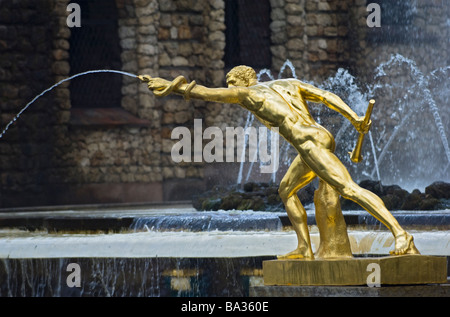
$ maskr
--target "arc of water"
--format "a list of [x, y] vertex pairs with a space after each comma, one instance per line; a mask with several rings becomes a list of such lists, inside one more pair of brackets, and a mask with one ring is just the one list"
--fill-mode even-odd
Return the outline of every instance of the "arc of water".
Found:
[[287, 59], [282, 66], [280, 70], [280, 72], [278, 78], [281, 79], [282, 75], [286, 68], [287, 67], [289, 67], [292, 73], [292, 75], [296, 80], [297, 78], [297, 74], [296, 76], [295, 68], [291, 61], [288, 59]]
[[369, 176], [373, 177], [374, 173], [377, 172], [379, 173], [378, 169], [378, 165], [384, 158], [387, 153], [388, 149], [398, 133], [407, 121], [412, 114], [411, 110], [403, 119], [400, 125], [396, 126], [388, 141], [387, 142], [378, 158], [378, 164], [376, 164], [376, 166], [372, 171], [371, 175]]
[[339, 143], [340, 139], [344, 133], [351, 124], [350, 121], [348, 121], [346, 120], [336, 134], [335, 139], [336, 143]]
[[374, 158], [374, 163], [378, 181], [381, 181], [381, 179], [378, 162], [373, 139], [371, 131], [368, 132], [370, 133], [368, 133], [371, 145], [372, 151]]
[[[432, 76], [436, 76], [438, 72], [443, 72], [449, 70], [450, 66], [438, 68], [426, 76], [421, 72], [413, 61], [399, 54], [391, 56], [390, 60], [378, 66], [375, 71], [374, 79], [386, 75], [385, 69], [397, 63], [399, 64], [406, 63], [409, 67], [412, 75], [417, 79], [417, 83], [414, 88], [410, 88], [407, 93], [411, 93], [418, 88], [422, 91], [426, 99], [431, 112], [447, 158], [449, 163], [443, 170], [450, 168], [450, 151], [449, 144], [444, 125], [437, 105], [432, 95], [429, 85], [429, 81]], [[394, 130], [386, 144], [378, 156], [375, 146], [372, 133], [369, 133], [371, 147], [374, 158], [374, 167], [371, 173], [371, 177], [377, 176], [379, 180], [381, 178], [379, 166], [386, 157], [388, 151], [395, 138], [405, 125], [406, 121], [411, 117], [413, 110], [411, 109], [403, 118], [400, 124]], [[278, 77], [281, 79], [287, 67], [291, 69], [293, 77], [297, 78], [294, 67], [290, 61], [288, 60], [282, 65]], [[338, 141], [351, 124], [345, 120], [343, 125], [339, 130], [335, 138]], [[270, 70], [264, 69], [259, 72], [258, 77], [259, 81], [263, 75], [268, 76], [270, 80], [275, 80]], [[382, 86], [375, 84], [367, 87], [369, 95], [374, 95], [375, 90]], [[341, 76], [346, 74], [341, 68], [337, 74]], [[253, 163], [247, 174], [247, 180], [249, 177]], [[348, 84], [353, 88], [354, 84], [351, 80]]]
[[[241, 157], [241, 161], [238, 176], [237, 180], [237, 184], [241, 184], [242, 183], [242, 179], [243, 169], [245, 158], [245, 150], [247, 146], [248, 142], [248, 137], [246, 133], [245, 136], [245, 140], [243, 143], [243, 147]], [[250, 112], [248, 112], [248, 113], [245, 126], [244, 129], [245, 132], [249, 126], [250, 127], [252, 125], [254, 118], [253, 114]]]
[[[450, 164], [450, 152], [449, 143], [446, 135], [444, 126], [440, 117], [439, 110], [428, 86], [428, 81], [424, 74], [419, 70], [414, 61], [403, 56], [399, 54], [391, 55], [391, 59], [387, 62], [377, 67], [377, 73], [375, 78], [380, 76], [387, 75], [384, 71], [384, 66], [389, 66], [395, 63], [402, 64], [400, 63], [405, 63], [409, 66], [411, 70], [413, 75], [418, 79], [418, 85], [423, 92], [430, 108], [443, 145], [445, 153]], [[382, 157], [383, 153], [380, 155], [379, 162], [381, 162]], [[399, 130], [397, 128], [393, 134], [397, 134], [395, 133]], [[434, 75], [434, 70], [433, 72], [429, 75]], [[406, 117], [403, 120], [404, 123], [406, 121]], [[400, 127], [404, 125], [402, 123]], [[392, 139], [392, 135], [390, 139]], [[389, 141], [387, 145], [390, 143]]]
[[[295, 68], [291, 61], [288, 58], [283, 64], [278, 75], [278, 79], [281, 79], [287, 67], [290, 69], [293, 77], [297, 79]], [[261, 69], [257, 75], [258, 81], [261, 81], [262, 76], [266, 75], [270, 80], [276, 80], [272, 73], [269, 69]], [[239, 185], [242, 181], [243, 165], [244, 164], [243, 160], [241, 161], [237, 182]], [[253, 159], [249, 167], [245, 180], [247, 182], [250, 177], [252, 171], [255, 159]], [[247, 119], [246, 127], [250, 126], [253, 122], [254, 117], [253, 114], [249, 113]], [[277, 171], [274, 171], [271, 175], [272, 182], [276, 182], [276, 177]], [[269, 137], [272, 138], [273, 131], [269, 130]], [[245, 153], [245, 147], [248, 145], [245, 141], [244, 146], [243, 153]], [[285, 149], [286, 153], [289, 146], [289, 144], [287, 144]], [[249, 121], [251, 115], [251, 120], [250, 125], [247, 125]], [[254, 154], [256, 155], [257, 150]]]
[[[276, 141], [274, 145], [274, 148], [271, 148], [271, 153], [275, 153], [275, 155], [273, 158], [274, 161], [278, 161], [279, 163], [279, 145], [278, 141]], [[276, 178], [278, 166], [275, 162], [272, 162], [273, 166], [272, 179], [272, 183], [274, 183], [276, 182]], [[277, 133], [270, 130], [270, 140], [271, 140], [270, 144], [272, 145], [273, 140], [278, 140], [279, 139], [274, 139], [274, 135], [272, 134]]]
[[444, 126], [442, 122], [442, 120], [439, 113], [439, 110], [433, 98], [432, 99], [431, 91], [430, 91], [427, 86], [424, 90], [427, 100], [429, 100], [429, 105], [433, 115], [435, 122], [437, 128], [440, 135], [443, 146], [448, 160], [450, 163], [450, 152], [449, 143], [446, 135]]
[[247, 183], [251, 175], [251, 170], [252, 172], [254, 162], [257, 160], [257, 155], [259, 151], [259, 144], [260, 140], [258, 143], [258, 146], [257, 151], [255, 151], [249, 167], [247, 173], [245, 180]]
[[27, 110], [35, 101], [46, 93], [50, 91], [63, 83], [78, 77], [89, 74], [98, 73], [115, 73], [137, 78], [137, 75], [132, 74], [127, 72], [115, 70], [90, 70], [92, 71], [88, 71], [76, 74], [72, 76], [62, 80], [45, 90], [35, 97], [28, 103], [19, 112], [6, 126], [0, 135], [0, 140], [4, 135], [11, 125], [21, 116], [23, 112]]
[[430, 73], [429, 77], [434, 77], [438, 78], [437, 77], [436, 73], [438, 72], [442, 72], [442, 73], [446, 71], [450, 70], [450, 66], [445, 66], [447, 67], [440, 67], [434, 70]]
[[259, 80], [260, 82], [263, 75], [267, 75], [268, 76], [270, 80], [274, 80], [275, 79], [270, 70], [268, 69], [262, 69], [257, 75], [258, 82]]
[[[262, 76], [266, 75], [270, 80], [274, 80], [275, 79], [270, 70], [268, 69], [261, 69], [257, 75], [258, 82], [259, 81], [261, 81]], [[251, 160], [251, 163], [248, 169], [247, 174], [245, 179], [246, 183], [249, 180], [254, 163], [255, 162], [257, 158], [256, 158], [258, 151], [258, 150], [254, 152], [254, 156]], [[244, 160], [241, 160], [237, 181], [237, 184], [240, 184], [242, 181], [242, 179]], [[247, 116], [245, 127], [246, 128], [252, 125], [253, 124], [254, 116], [250, 111]], [[245, 141], [243, 145], [244, 147], [242, 153], [245, 153], [245, 149], [247, 145], [247, 137], [246, 139], [246, 143]], [[259, 148], [259, 143], [258, 146]]]

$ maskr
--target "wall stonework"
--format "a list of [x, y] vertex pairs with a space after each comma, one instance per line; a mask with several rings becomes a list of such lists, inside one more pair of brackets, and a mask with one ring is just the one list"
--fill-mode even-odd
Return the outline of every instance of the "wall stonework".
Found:
[[[64, 0], [52, 1], [25, 1], [2, 1], [0, 13], [0, 90], [1, 100], [0, 115], [2, 128], [37, 94], [68, 75], [70, 68], [68, 62], [68, 53], [70, 32], [66, 24], [66, 9], [68, 2]], [[70, 117], [70, 94], [67, 84], [63, 84], [49, 94], [42, 97], [12, 126], [0, 143], [1, 206], [19, 204], [41, 204], [46, 202], [45, 186], [61, 177], [61, 155], [64, 151], [63, 147]]]
[[309, 80], [315, 80], [324, 79], [340, 67], [348, 67], [352, 55], [355, 51], [350, 49], [350, 30], [354, 27], [353, 18], [355, 11], [355, 1], [351, 0], [346, 1], [328, 0], [271, 0], [272, 10], [272, 22], [270, 26], [272, 33], [272, 39], [273, 69], [279, 69], [288, 58], [293, 64], [299, 77]]

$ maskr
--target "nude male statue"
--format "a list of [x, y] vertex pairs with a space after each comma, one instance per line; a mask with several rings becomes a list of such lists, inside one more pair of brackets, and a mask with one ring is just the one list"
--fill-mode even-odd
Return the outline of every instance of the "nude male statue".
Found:
[[[252, 68], [245, 66], [236, 66], [226, 76], [228, 88], [209, 88], [193, 83], [188, 84], [184, 78], [178, 78], [173, 82], [160, 78], [152, 78], [148, 76], [140, 76], [141, 80], [148, 82], [148, 88], [158, 95], [166, 95], [172, 93], [184, 95], [186, 99], [191, 98], [229, 104], [237, 104], [251, 112], [268, 128], [278, 127], [279, 133], [299, 152], [280, 184], [279, 193], [297, 236], [298, 244], [296, 249], [278, 258], [285, 259], [314, 259], [307, 223], [306, 211], [295, 193], [315, 178], [319, 177], [319, 187], [315, 195], [316, 219], [325, 218], [322, 235], [327, 239], [328, 245], [321, 249], [322, 241], [316, 256], [331, 257], [335, 254], [339, 256], [351, 256], [346, 229], [339, 203], [339, 195], [357, 203], [387, 227], [392, 233], [395, 239], [395, 249], [390, 253], [394, 255], [419, 254], [414, 244], [412, 235], [405, 231], [387, 209], [379, 197], [356, 184], [343, 164], [334, 154], [335, 144], [333, 136], [315, 121], [311, 115], [306, 101], [319, 102], [338, 112], [351, 122], [359, 133], [367, 133], [371, 123], [364, 123], [364, 118], [359, 116], [336, 95], [295, 79], [284, 79], [258, 83], [256, 73]], [[335, 253], [329, 248], [342, 248]], [[331, 228], [327, 233], [327, 226]]]

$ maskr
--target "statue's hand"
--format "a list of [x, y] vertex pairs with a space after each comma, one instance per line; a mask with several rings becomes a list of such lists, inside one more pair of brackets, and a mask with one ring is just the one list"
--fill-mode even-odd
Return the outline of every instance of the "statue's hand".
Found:
[[[154, 78], [148, 75], [141, 75], [137, 77], [143, 82], [147, 83], [149, 90], [152, 90], [155, 95], [159, 97], [163, 97], [168, 95], [173, 92], [173, 90], [177, 88], [182, 84], [188, 83], [183, 76], [179, 76], [172, 81], [164, 80], [166, 79], [156, 77]], [[192, 89], [195, 84], [194, 80], [187, 88]]]
[[166, 80], [161, 78], [151, 78], [148, 82], [148, 88], [153, 91], [161, 91], [165, 89], [169, 86], [171, 85], [171, 81]]
[[137, 77], [143, 82], [147, 83], [149, 90], [155, 91], [159, 91], [163, 90], [171, 84], [171, 82], [161, 78], [152, 78], [151, 76], [147, 75], [141, 75]]
[[358, 119], [357, 119], [352, 122], [354, 126], [359, 133], [366, 134], [369, 132], [372, 122], [370, 119], [368, 123], [365, 122], [365, 117], [358, 117]]

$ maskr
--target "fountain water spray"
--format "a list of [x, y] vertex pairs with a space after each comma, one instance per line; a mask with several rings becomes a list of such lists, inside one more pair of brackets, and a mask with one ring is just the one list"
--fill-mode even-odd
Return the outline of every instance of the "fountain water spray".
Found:
[[45, 90], [38, 95], [29, 102], [6, 126], [5, 128], [0, 135], [0, 140], [4, 136], [7, 131], [12, 124], [17, 121], [17, 120], [28, 107], [30, 106], [38, 99], [46, 93], [50, 91], [63, 83], [78, 77], [89, 74], [100, 73], [115, 73], [137, 78], [137, 75], [132, 74], [127, 72], [115, 70], [109, 70], [106, 69], [102, 70], [93, 70], [80, 73], [74, 75], [68, 78], [62, 80]]
[[[352, 127], [350, 122], [341, 118], [339, 123], [329, 128], [333, 129], [337, 146], [336, 152], [351, 173], [364, 178], [376, 179], [385, 183], [396, 183], [409, 190], [421, 187], [434, 180], [448, 181], [448, 173], [450, 165], [450, 149], [446, 129], [449, 125], [445, 123], [446, 117], [442, 117], [438, 107], [439, 103], [445, 102], [448, 90], [446, 85], [443, 90], [431, 91], [437, 87], [431, 84], [431, 80], [435, 80], [440, 85], [445, 82], [445, 74], [450, 70], [450, 66], [438, 68], [426, 75], [418, 68], [414, 61], [396, 53], [387, 61], [379, 65], [374, 71], [373, 82], [362, 86], [357, 83], [357, 79], [346, 70], [341, 68], [332, 76], [320, 83], [308, 82], [322, 89], [334, 92], [344, 100], [359, 116], [364, 115], [368, 100], [372, 98], [378, 99], [380, 103], [377, 108], [373, 126], [368, 134], [369, 140], [364, 153], [365, 161], [358, 165], [353, 164], [346, 154], [354, 144], [356, 131], [347, 128]], [[280, 146], [280, 163], [289, 166], [296, 154], [290, 155], [290, 145], [282, 139]], [[395, 67], [405, 67], [405, 77], [411, 81], [407, 85], [402, 83], [396, 86], [396, 81], [383, 81], [388, 76], [396, 76]], [[285, 72], [289, 67], [293, 77], [297, 78], [294, 66], [288, 59], [282, 66], [278, 75], [278, 79], [288, 76]], [[269, 69], [262, 69], [257, 75], [258, 81], [273, 80], [277, 79]], [[238, 183], [249, 181], [253, 166], [253, 162], [246, 173], [246, 177], [242, 177], [244, 171], [241, 163], [238, 179]], [[316, 111], [317, 122], [321, 125], [327, 108], [313, 106]], [[408, 146], [424, 152], [422, 156], [428, 154], [428, 159], [414, 154]], [[442, 101], [438, 101], [437, 97], [441, 91], [445, 94]], [[399, 120], [390, 127], [386, 124], [388, 120]], [[429, 142], [436, 134], [438, 142]], [[435, 163], [437, 156], [444, 161], [440, 163]], [[413, 122], [424, 124], [425, 129]], [[421, 167], [425, 162], [429, 162], [425, 168]], [[429, 112], [431, 121], [425, 117]], [[252, 122], [250, 113], [247, 122]], [[404, 168], [408, 164], [417, 168], [408, 167]], [[435, 135], [434, 126], [438, 130]], [[400, 92], [400, 97], [394, 93]], [[424, 141], [426, 146], [420, 146]], [[442, 150], [444, 157], [439, 154]], [[276, 178], [273, 174], [272, 181]], [[442, 149], [438, 149], [440, 143]], [[396, 152], [391, 154], [395, 148]]]
[[[277, 79], [281, 79], [286, 68], [290, 68], [293, 78], [297, 78], [295, 68], [290, 60], [286, 60], [282, 66]], [[263, 69], [258, 72], [257, 76], [257, 80], [260, 81], [264, 75], [268, 77], [270, 81], [271, 80], [276, 80], [272, 73], [269, 69]], [[241, 160], [237, 181], [237, 184], [241, 184], [243, 180], [243, 176], [244, 160]], [[253, 125], [254, 120], [254, 116], [250, 111], [247, 116], [245, 127], [246, 128]], [[252, 160], [246, 175], [245, 181], [247, 182], [250, 178], [252, 169], [253, 169], [253, 164], [255, 160]], [[271, 176], [271, 182], [275, 184], [276, 178], [276, 171], [274, 171]], [[289, 145], [287, 142], [283, 141], [282, 149], [286, 151]], [[247, 138], [243, 145], [243, 149], [242, 153], [245, 153], [245, 149], [248, 144]], [[275, 133], [271, 130], [269, 130], [268, 138], [272, 138], [272, 133]], [[271, 149], [272, 152], [276, 149]], [[259, 163], [262, 164], [262, 162]]]
[[[408, 65], [412, 74], [417, 80], [417, 84], [419, 88], [423, 91], [425, 98], [428, 102], [429, 107], [434, 118], [436, 127], [437, 127], [445, 153], [450, 165], [450, 151], [449, 144], [439, 111], [435, 101], [428, 86], [429, 77], [425, 77], [423, 73], [419, 69], [414, 61], [403, 56], [399, 54], [394, 54], [389, 61], [377, 67], [377, 74], [375, 77], [386, 75], [383, 67], [388, 67], [392, 66], [396, 64], [404, 64]], [[430, 76], [435, 76], [436, 71], [442, 71], [445, 69], [443, 68], [431, 72]], [[405, 118], [402, 122], [406, 122]], [[450, 67], [446, 67], [447, 70]], [[381, 162], [381, 156], [380, 159]]]

